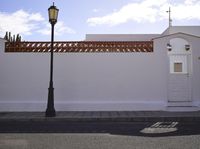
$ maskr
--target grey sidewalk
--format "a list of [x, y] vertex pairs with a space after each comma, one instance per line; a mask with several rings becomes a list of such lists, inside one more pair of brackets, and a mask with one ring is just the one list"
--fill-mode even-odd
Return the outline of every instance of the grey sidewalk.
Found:
[[107, 122], [105, 121], [111, 122], [115, 121], [122, 122], [142, 122], [163, 121], [173, 121], [194, 122], [200, 122], [200, 111], [190, 112], [176, 112], [156, 111], [66, 111], [64, 112], [57, 112], [57, 113], [56, 117], [50, 118], [46, 118], [44, 112], [0, 112], [0, 122], [7, 121], [44, 121], [46, 122], [51, 121], [78, 122], [80, 121], [87, 122], [93, 121], [98, 122], [98, 121]]

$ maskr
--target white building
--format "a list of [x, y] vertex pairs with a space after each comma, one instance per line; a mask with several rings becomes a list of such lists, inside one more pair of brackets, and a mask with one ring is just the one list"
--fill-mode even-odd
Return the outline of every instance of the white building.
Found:
[[[113, 111], [158, 110], [191, 111], [200, 109], [200, 26], [172, 26], [161, 34], [129, 35], [109, 35], [105, 34], [99, 35], [90, 34], [86, 35], [85, 42], [95, 41], [99, 41], [107, 43], [111, 42], [116, 51], [118, 45], [113, 44], [113, 42], [138, 42], [137, 49], [140, 50], [132, 51], [127, 50], [123, 52], [109, 52], [110, 49], [104, 45], [105, 51], [98, 52], [98, 46], [93, 46], [93, 52], [82, 52], [81, 48], [78, 49], [79, 52], [59, 52], [55, 53], [54, 69], [55, 107], [57, 111], [95, 111], [99, 110], [104, 111]], [[28, 52], [23, 52], [23, 48], [18, 48], [19, 52], [12, 52], [6, 51], [5, 43], [5, 39], [0, 39], [0, 111], [45, 111], [47, 101], [49, 74], [49, 54], [45, 53], [32, 51]], [[153, 43], [153, 50], [149, 52], [147, 48], [151, 47], [140, 43]], [[58, 43], [57, 50], [63, 50], [59, 46], [64, 47], [65, 43]], [[43, 47], [41, 43], [36, 49], [42, 49]], [[86, 49], [90, 50], [90, 45], [88, 45]], [[72, 45], [76, 48], [76, 42]]]

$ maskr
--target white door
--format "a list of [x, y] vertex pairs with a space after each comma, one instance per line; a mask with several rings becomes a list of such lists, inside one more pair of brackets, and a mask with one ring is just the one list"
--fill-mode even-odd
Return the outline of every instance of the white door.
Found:
[[189, 54], [174, 54], [176, 55], [171, 55], [169, 56], [170, 64], [170, 71], [168, 83], [168, 101], [171, 102], [187, 102], [191, 101], [192, 97], [191, 96], [191, 73], [190, 69], [191, 65], [191, 55]]
[[190, 86], [191, 81], [190, 76], [186, 74], [171, 74], [169, 78], [169, 82], [168, 91], [169, 91], [168, 98], [169, 102], [187, 102], [191, 101], [191, 84]]

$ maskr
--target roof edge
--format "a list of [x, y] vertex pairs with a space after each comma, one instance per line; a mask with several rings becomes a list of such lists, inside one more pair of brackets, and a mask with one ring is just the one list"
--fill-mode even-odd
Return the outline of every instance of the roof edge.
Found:
[[177, 32], [177, 33], [170, 34], [161, 36], [160, 37], [152, 38], [152, 40], [153, 40], [166, 37], [174, 35], [179, 34], [185, 35], [197, 38], [200, 38], [200, 36], [196, 36], [194, 35], [181, 32]]

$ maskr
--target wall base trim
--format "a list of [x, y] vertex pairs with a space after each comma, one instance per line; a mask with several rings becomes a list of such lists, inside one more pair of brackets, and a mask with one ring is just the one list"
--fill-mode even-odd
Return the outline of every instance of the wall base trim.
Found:
[[179, 112], [184, 111], [199, 111], [200, 109], [199, 107], [193, 106], [187, 106], [183, 107], [182, 105], [182, 107], [178, 107], [172, 106], [173, 107], [168, 106], [166, 109], [166, 111], [175, 111], [173, 112], [177, 111], [181, 111]]
[[[103, 102], [99, 103], [83, 102], [59, 102], [55, 103], [55, 107], [56, 111], [161, 111], [165, 109], [167, 107], [166, 106], [165, 102], [156, 101], [152, 102], [147, 102], [144, 101], [140, 102]], [[1, 112], [6, 111], [10, 112], [19, 111], [45, 111], [46, 109], [46, 103], [41, 103], [43, 102], [38, 103], [34, 102], [0, 102], [0, 110]]]
[[199, 111], [200, 109], [199, 102], [195, 102], [189, 101], [191, 102], [168, 102], [167, 104], [166, 111]]

